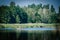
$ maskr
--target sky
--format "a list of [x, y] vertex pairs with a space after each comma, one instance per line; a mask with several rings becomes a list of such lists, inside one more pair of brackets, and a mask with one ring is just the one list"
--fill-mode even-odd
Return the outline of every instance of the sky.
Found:
[[36, 4], [36, 5], [41, 3], [42, 5], [49, 4], [50, 6], [53, 5], [56, 11], [57, 12], [58, 12], [58, 8], [60, 5], [60, 0], [4, 0], [0, 0], [0, 6], [3, 5], [9, 5], [11, 1], [15, 2], [17, 4], [15, 5], [20, 5], [21, 7], [33, 4], [33, 3]]

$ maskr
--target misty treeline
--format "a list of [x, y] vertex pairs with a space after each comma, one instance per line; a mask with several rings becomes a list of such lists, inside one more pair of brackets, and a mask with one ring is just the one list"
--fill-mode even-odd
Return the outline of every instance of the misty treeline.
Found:
[[59, 12], [57, 14], [54, 7], [53, 6], [52, 4], [50, 8], [49, 4], [41, 6], [43, 5], [41, 4], [36, 5], [34, 4], [28, 5], [27, 7], [23, 6], [25, 7], [20, 7], [20, 6], [15, 4], [15, 2], [11, 2], [9, 6], [5, 5], [1, 5], [0, 8], [0, 23], [60, 23], [59, 19], [60, 21], [60, 6], [59, 8]]

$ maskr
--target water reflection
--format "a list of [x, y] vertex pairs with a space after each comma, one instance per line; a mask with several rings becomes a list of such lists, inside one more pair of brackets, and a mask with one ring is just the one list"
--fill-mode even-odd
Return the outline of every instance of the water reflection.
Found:
[[57, 30], [54, 28], [21, 28], [23, 29], [17, 28], [17, 30], [27, 30], [25, 31], [32, 30]]
[[[24, 29], [20, 29], [21, 28], [13, 29], [13, 28], [6, 28], [5, 29], [3, 28], [3, 29], [0, 29], [0, 40], [60, 40], [60, 32], [58, 34], [56, 33], [56, 29], [55, 28], [24, 28]], [[20, 30], [19, 32], [18, 30]], [[3, 31], [2, 30], [3, 30]], [[18, 31], [18, 32], [17, 31]]]

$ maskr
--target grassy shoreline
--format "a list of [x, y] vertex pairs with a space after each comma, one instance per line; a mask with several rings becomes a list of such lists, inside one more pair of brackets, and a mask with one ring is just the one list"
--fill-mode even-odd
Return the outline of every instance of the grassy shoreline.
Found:
[[0, 24], [0, 28], [4, 26], [6, 28], [34, 28], [38, 27], [38, 28], [43, 27], [50, 28], [48, 27], [52, 28], [55, 28], [57, 25], [60, 29], [60, 24], [59, 23], [55, 24], [55, 23], [50, 24], [40, 23], [27, 23], [25, 24]]

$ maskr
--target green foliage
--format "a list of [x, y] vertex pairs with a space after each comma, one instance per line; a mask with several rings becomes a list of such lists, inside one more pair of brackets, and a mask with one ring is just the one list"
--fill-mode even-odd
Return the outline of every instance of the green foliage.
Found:
[[14, 7], [12, 6], [15, 6], [15, 2], [11, 2], [10, 5], [10, 6]]
[[35, 22], [37, 23], [41, 23], [41, 16], [37, 13], [35, 13]]
[[28, 5], [28, 7], [35, 8], [37, 6], [34, 4], [30, 5]]
[[[11, 2], [10, 5], [11, 6], [0, 6], [0, 23], [56, 23], [57, 17], [57, 15], [53, 6], [54, 5], [51, 5], [51, 9], [49, 9], [49, 4], [45, 5], [42, 7], [42, 4], [35, 5], [35, 4], [28, 5], [28, 7], [23, 7], [21, 8], [18, 4], [16, 7], [15, 2]], [[60, 8], [58, 9], [60, 10]], [[58, 12], [60, 13], [60, 11]]]
[[60, 5], [59, 7], [59, 15], [60, 13]]
[[49, 9], [49, 4], [45, 5], [44, 4], [43, 8]]
[[40, 5], [37, 5], [37, 9], [42, 8], [42, 4], [38, 4]]
[[27, 15], [23, 10], [23, 9], [18, 6], [17, 5], [16, 7], [14, 2], [12, 2], [11, 1], [10, 6], [0, 6], [0, 20], [1, 22], [0, 23], [22, 23], [26, 22], [27, 24]]
[[0, 9], [0, 19], [1, 21], [0, 22], [3, 23], [7, 23], [9, 20], [9, 7], [7, 6], [1, 6]]
[[52, 4], [51, 6], [51, 12], [54, 12], [55, 10]]
[[57, 17], [56, 13], [51, 12], [54, 14], [51, 14], [51, 18], [50, 16], [51, 20], [51, 23], [56, 23], [57, 19]]

